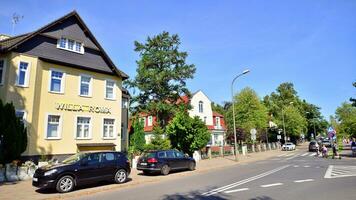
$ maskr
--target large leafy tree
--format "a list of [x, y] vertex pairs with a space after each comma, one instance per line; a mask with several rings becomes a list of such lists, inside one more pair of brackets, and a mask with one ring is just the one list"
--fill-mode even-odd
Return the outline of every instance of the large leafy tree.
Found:
[[[308, 133], [307, 137], [311, 139], [311, 133], [314, 133], [315, 136], [319, 135], [324, 133], [327, 128], [328, 124], [329, 123], [325, 120], [320, 111], [320, 107], [317, 106], [309, 103], [304, 100], [301, 103], [302, 109], [302, 113], [300, 114], [304, 115], [305, 118], [307, 122], [307, 133]], [[315, 131], [314, 129], [315, 127]]]
[[182, 151], [191, 155], [193, 154], [195, 150], [199, 150], [206, 146], [210, 139], [210, 133], [207, 128], [203, 121], [198, 117], [191, 118], [186, 111], [179, 111], [172, 120], [167, 127], [167, 133], [171, 141], [172, 147]]
[[15, 109], [12, 103], [3, 104], [0, 99], [0, 138], [1, 142], [0, 147], [0, 163], [3, 164], [8, 163], [16, 159], [19, 159], [22, 153], [26, 150], [27, 146], [27, 131], [23, 123], [20, 119], [16, 117]]
[[133, 122], [132, 126], [130, 130], [130, 143], [129, 152], [132, 154], [137, 155], [141, 153], [144, 150], [145, 146], [145, 136], [143, 122], [141, 121], [137, 118], [133, 118], [132, 121]]
[[[252, 128], [260, 129], [260, 132], [266, 128], [268, 124], [268, 119], [267, 110], [264, 104], [262, 103], [257, 94], [253, 89], [249, 88], [243, 88], [234, 98], [235, 109], [235, 113], [236, 127], [242, 129], [242, 132], [240, 129], [240, 138], [249, 138], [249, 133]], [[227, 121], [228, 127], [233, 127], [233, 116], [232, 105], [227, 112]], [[230, 134], [234, 131], [231, 130]]]
[[352, 104], [344, 102], [341, 106], [337, 108], [336, 113], [336, 118], [339, 122], [339, 128], [338, 126], [339, 131], [338, 135], [345, 136], [356, 137], [356, 107], [353, 107]]
[[129, 80], [126, 84], [135, 90], [138, 90], [138, 94], [132, 98], [135, 111], [140, 112], [144, 111], [152, 114], [157, 117], [158, 125], [163, 129], [172, 115], [178, 108], [177, 102], [183, 94], [189, 95], [189, 92], [186, 86], [186, 80], [192, 78], [196, 70], [195, 66], [192, 64], [186, 64], [187, 52], [180, 51], [179, 46], [181, 42], [179, 36], [175, 34], [171, 35], [167, 32], [162, 33], [152, 37], [148, 37], [146, 41], [142, 43], [135, 41], [135, 51], [139, 53], [140, 58], [137, 62], [137, 74], [133, 80]]
[[[307, 124], [306, 120], [300, 113], [298, 109], [291, 105], [284, 109], [284, 117], [286, 133], [291, 139], [291, 141], [296, 141], [299, 137], [301, 133], [305, 130]], [[282, 122], [279, 122], [279, 124], [282, 124]]]

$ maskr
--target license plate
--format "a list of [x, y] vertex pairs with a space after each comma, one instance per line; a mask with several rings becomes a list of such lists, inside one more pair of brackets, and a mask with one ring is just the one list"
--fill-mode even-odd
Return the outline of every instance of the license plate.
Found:
[[141, 163], [141, 165], [146, 166], [148, 164], [146, 163]]
[[37, 182], [38, 180], [38, 178], [33, 178], [33, 181]]

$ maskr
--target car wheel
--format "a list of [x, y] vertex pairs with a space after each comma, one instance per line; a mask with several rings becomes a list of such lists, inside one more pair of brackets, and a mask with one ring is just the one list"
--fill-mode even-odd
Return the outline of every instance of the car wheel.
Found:
[[194, 162], [190, 162], [189, 165], [188, 169], [191, 171], [194, 171], [195, 170], [196, 164]]
[[168, 175], [170, 171], [170, 169], [168, 165], [164, 165], [161, 169], [161, 174], [164, 175]]
[[67, 175], [62, 177], [57, 181], [56, 188], [56, 190], [61, 193], [64, 193], [72, 191], [74, 188], [74, 184], [75, 186], [74, 180], [72, 176]]
[[127, 173], [124, 169], [120, 169], [116, 172], [115, 177], [114, 179], [116, 183], [121, 183], [119, 184], [126, 182], [127, 178]]

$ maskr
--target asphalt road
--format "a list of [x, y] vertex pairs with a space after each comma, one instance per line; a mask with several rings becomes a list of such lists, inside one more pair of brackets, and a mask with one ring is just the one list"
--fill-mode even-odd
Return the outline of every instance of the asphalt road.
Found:
[[141, 199], [150, 200], [163, 199], [167, 200], [176, 199], [233, 199], [264, 200], [304, 200], [326, 200], [330, 199], [345, 200], [349, 200], [356, 199], [356, 159], [344, 158], [346, 159], [327, 159], [315, 157], [314, 153], [310, 153], [305, 149], [300, 149], [290, 152], [281, 152], [278, 156], [261, 161], [229, 167], [208, 172], [158, 183], [146, 184], [133, 187], [100, 193], [90, 196], [85, 196], [79, 199], [93, 199], [97, 200], [122, 199], [133, 199], [137, 200]]

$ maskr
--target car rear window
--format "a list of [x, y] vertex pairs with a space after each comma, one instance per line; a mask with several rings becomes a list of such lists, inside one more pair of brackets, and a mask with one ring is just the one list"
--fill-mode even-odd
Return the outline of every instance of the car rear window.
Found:
[[161, 158], [166, 158], [167, 156], [166, 157], [166, 152], [158, 152], [158, 157]]
[[142, 157], [151, 158], [155, 157], [156, 155], [156, 153], [154, 152], [146, 152], [142, 154]]
[[310, 142], [311, 145], [315, 145], [315, 142]]

